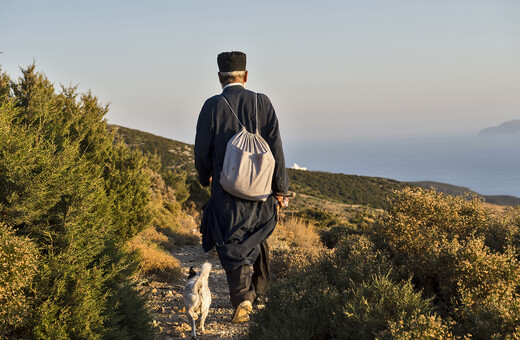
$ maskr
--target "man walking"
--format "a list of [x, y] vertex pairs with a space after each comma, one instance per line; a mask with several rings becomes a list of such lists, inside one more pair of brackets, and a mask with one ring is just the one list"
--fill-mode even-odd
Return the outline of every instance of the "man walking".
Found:
[[[266, 239], [274, 230], [278, 217], [277, 205], [282, 204], [282, 194], [287, 193], [289, 182], [286, 170], [281, 138], [275, 111], [268, 97], [245, 89], [248, 75], [246, 68], [246, 54], [237, 51], [218, 54], [217, 61], [219, 69], [218, 77], [223, 89], [222, 94], [211, 97], [204, 103], [198, 119], [195, 143], [195, 165], [199, 175], [200, 183], [204, 186], [211, 185], [211, 198], [205, 206], [201, 223], [202, 243], [204, 251], [208, 252], [215, 246], [220, 261], [227, 275], [231, 302], [235, 310], [232, 322], [243, 322], [248, 320], [253, 303], [260, 305], [264, 303], [270, 281], [269, 250]], [[272, 182], [273, 194], [264, 201], [250, 201], [233, 196], [224, 190], [220, 184], [220, 174], [223, 164], [227, 143], [241, 128], [241, 124], [250, 132], [258, 131], [268, 144], [275, 159], [275, 167]], [[254, 270], [251, 274], [251, 264]]]

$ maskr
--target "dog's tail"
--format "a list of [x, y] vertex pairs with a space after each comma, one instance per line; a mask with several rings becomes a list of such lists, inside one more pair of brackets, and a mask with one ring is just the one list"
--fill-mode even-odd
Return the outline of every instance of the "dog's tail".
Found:
[[208, 279], [212, 266], [209, 262], [207, 262], [202, 265], [200, 274], [196, 281], [194, 285], [194, 291], [200, 291], [206, 284], [207, 286]]

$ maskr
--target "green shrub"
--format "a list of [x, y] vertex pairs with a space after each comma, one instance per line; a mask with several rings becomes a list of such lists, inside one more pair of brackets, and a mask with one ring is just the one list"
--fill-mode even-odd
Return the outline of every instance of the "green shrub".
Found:
[[348, 236], [343, 243], [332, 253], [323, 257], [298, 271], [294, 271], [272, 288], [266, 308], [254, 317], [249, 336], [252, 339], [333, 339], [362, 338], [371, 339], [390, 330], [390, 325], [422, 315], [429, 317], [433, 314], [430, 301], [423, 298], [421, 292], [415, 292], [410, 282], [397, 280], [385, 255], [375, 250], [374, 246], [366, 236]]
[[[147, 168], [148, 160], [139, 152], [130, 150], [121, 144], [114, 143], [114, 137], [103, 118], [109, 108], [100, 105], [91, 93], [76, 95], [76, 87], [64, 88], [57, 94], [52, 83], [32, 65], [22, 71], [24, 77], [12, 83], [4, 73], [0, 78], [0, 221], [15, 229], [17, 236], [30, 236], [38, 251], [37, 270], [32, 282], [30, 291], [24, 291], [25, 297], [33, 303], [32, 317], [16, 332], [16, 336], [40, 339], [95, 339], [108, 337], [112, 334], [127, 334], [129, 339], [144, 339], [152, 337], [153, 333], [143, 302], [130, 281], [137, 267], [133, 257], [125, 253], [123, 245], [140, 231], [148, 226], [151, 219], [149, 207], [151, 178]], [[123, 296], [114, 291], [114, 287], [126, 287], [136, 293]], [[132, 306], [137, 314], [126, 311], [126, 306]], [[148, 325], [146, 330], [134, 328], [144, 324]]]
[[210, 198], [211, 194], [210, 193], [210, 186], [206, 187], [201, 186], [196, 175], [190, 175], [187, 179], [187, 184], [188, 182], [190, 196], [189, 201], [193, 203], [194, 205], [193, 209], [197, 211], [202, 211], [203, 207]]
[[198, 244], [200, 241], [200, 235], [198, 231], [194, 232], [195, 226], [195, 222], [189, 218], [182, 208], [181, 204], [177, 199], [176, 191], [168, 185], [162, 176], [151, 170], [150, 175], [152, 181], [150, 189], [150, 201], [149, 205], [152, 217], [151, 223], [157, 230], [169, 239], [165, 242], [158, 242], [162, 246], [172, 250], [174, 245], [178, 246], [186, 244]]
[[162, 171], [161, 175], [165, 182], [167, 186], [171, 187], [175, 194], [176, 200], [181, 204], [185, 204], [190, 196], [190, 188], [188, 184], [188, 175], [186, 171], [181, 170], [177, 171], [170, 170], [168, 171]]
[[316, 207], [308, 208], [298, 211], [293, 215], [307, 223], [309, 223], [315, 226], [319, 234], [321, 241], [326, 247], [331, 249], [335, 247], [338, 242], [347, 235], [353, 232], [353, 230], [350, 226], [350, 224], [342, 219], [339, 214], [335, 214], [325, 209], [321, 209]]
[[349, 229], [343, 226], [333, 226], [328, 228], [320, 230], [319, 233], [321, 241], [327, 248], [331, 249], [335, 247], [348, 233]]
[[423, 298], [421, 292], [416, 292], [409, 281], [397, 282], [391, 279], [388, 274], [385, 276], [375, 275], [359, 284], [355, 285], [346, 301], [343, 309], [346, 320], [343, 321], [342, 334], [339, 338], [373, 338], [379, 334], [388, 331], [389, 325], [404, 320], [408, 320], [422, 316], [429, 316], [432, 312], [432, 306], [430, 301]]
[[150, 201], [150, 188], [152, 181], [150, 171], [146, 170], [147, 160], [139, 150], [131, 150], [122, 144], [118, 143], [113, 146], [112, 151], [104, 169], [105, 190], [111, 204], [110, 216], [116, 232], [121, 244], [129, 240], [150, 224], [152, 216], [151, 212], [147, 207]]
[[374, 230], [386, 245], [398, 256], [402, 254], [408, 258], [416, 257], [419, 264], [426, 255], [424, 250], [435, 246], [443, 238], [449, 241], [455, 238], [463, 240], [480, 231], [489, 220], [489, 216], [484, 207], [482, 201], [476, 198], [469, 201], [457, 196], [448, 196], [438, 193], [421, 189], [413, 190], [409, 188], [396, 193], [395, 197], [389, 210], [389, 215], [379, 229]]
[[[349, 223], [354, 226], [356, 230], [364, 232], [372, 230], [373, 226], [381, 217], [385, 215], [385, 211], [371, 209], [364, 207], [366, 208], [356, 208], [350, 216], [348, 220]], [[348, 211], [353, 209], [347, 209]]]

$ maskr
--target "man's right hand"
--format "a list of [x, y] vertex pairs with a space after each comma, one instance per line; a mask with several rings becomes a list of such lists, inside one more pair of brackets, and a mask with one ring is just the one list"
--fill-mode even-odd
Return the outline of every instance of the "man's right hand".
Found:
[[279, 208], [283, 208], [288, 207], [289, 202], [288, 198], [287, 198], [283, 196], [279, 196], [275, 195], [275, 197], [277, 200], [279, 204]]

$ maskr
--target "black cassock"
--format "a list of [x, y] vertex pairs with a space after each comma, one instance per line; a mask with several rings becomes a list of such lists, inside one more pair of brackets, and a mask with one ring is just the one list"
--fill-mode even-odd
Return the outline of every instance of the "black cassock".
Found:
[[[271, 234], [277, 224], [277, 201], [272, 195], [265, 202], [257, 202], [240, 199], [227, 193], [220, 184], [220, 174], [228, 141], [240, 130], [240, 124], [220, 94], [210, 98], [204, 103], [198, 119], [195, 146], [195, 165], [199, 175], [200, 184], [208, 186], [212, 177], [211, 197], [205, 206], [200, 230], [202, 234], [202, 244], [205, 252], [209, 251], [215, 246], [224, 269], [229, 272], [244, 264], [252, 265], [261, 250], [259, 244]], [[262, 94], [257, 94], [259, 132], [269, 145], [276, 162], [272, 186], [273, 193], [287, 193], [289, 182], [287, 174], [278, 123], [275, 111], [268, 97]], [[249, 132], [254, 132], [256, 128], [255, 105], [255, 93], [239, 85], [226, 87], [222, 94], [228, 101], [242, 123]]]

